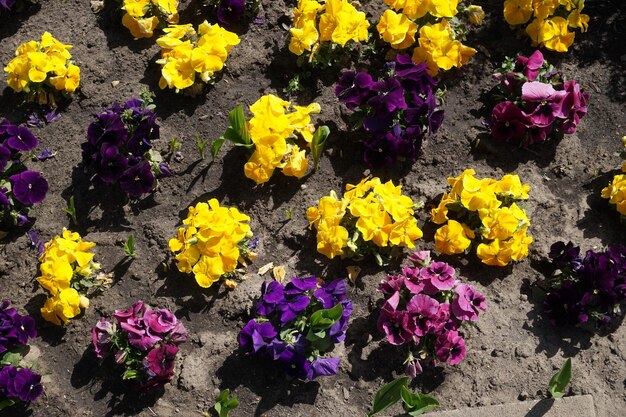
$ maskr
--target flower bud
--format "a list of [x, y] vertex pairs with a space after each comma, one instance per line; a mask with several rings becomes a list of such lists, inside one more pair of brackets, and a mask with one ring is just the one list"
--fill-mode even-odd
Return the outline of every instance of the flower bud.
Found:
[[90, 302], [88, 298], [82, 295], [80, 297], [80, 301], [79, 306], [83, 309], [87, 309], [89, 306]]
[[482, 24], [483, 21], [485, 16], [485, 13], [481, 6], [474, 5], [470, 5], [466, 10], [468, 14], [469, 19], [471, 23], [477, 26]]

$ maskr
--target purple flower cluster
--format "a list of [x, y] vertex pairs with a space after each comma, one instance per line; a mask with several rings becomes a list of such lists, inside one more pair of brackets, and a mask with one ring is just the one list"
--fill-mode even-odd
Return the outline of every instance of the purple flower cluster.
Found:
[[443, 120], [444, 112], [437, 97], [437, 82], [427, 73], [428, 67], [425, 63], [415, 64], [408, 54], [398, 54], [394, 62], [387, 63], [388, 77], [376, 82], [368, 72], [345, 71], [335, 88], [335, 95], [350, 110], [355, 111], [355, 115], [362, 120], [362, 126], [369, 136], [364, 145], [364, 162], [371, 167], [377, 167], [392, 164], [399, 160], [409, 160], [412, 164], [420, 154], [423, 139], [426, 133], [436, 134]]
[[557, 242], [552, 245], [549, 256], [551, 260], [554, 272], [549, 282], [549, 288], [544, 304], [545, 311], [550, 321], [556, 326], [561, 326], [591, 323], [599, 327], [609, 324], [613, 319], [621, 316], [621, 308], [626, 300], [626, 246], [622, 244], [609, 248], [604, 252], [587, 251], [584, 258], [580, 258], [580, 249], [571, 243]]
[[379, 290], [386, 297], [378, 319], [378, 329], [385, 334], [388, 342], [394, 345], [409, 345], [409, 352], [404, 373], [413, 377], [422, 372], [422, 364], [419, 360], [446, 362], [455, 365], [462, 361], [466, 353], [465, 341], [459, 330], [464, 321], [477, 321], [480, 311], [486, 311], [487, 305], [485, 297], [479, 293], [470, 285], [460, 283], [455, 276], [455, 270], [449, 265], [443, 262], [431, 262], [429, 250], [412, 254], [409, 259], [413, 266], [403, 266], [401, 274], [389, 276], [379, 284]]
[[179, 350], [178, 346], [187, 340], [187, 332], [183, 324], [168, 309], [150, 309], [141, 301], [137, 301], [129, 310], [116, 310], [113, 316], [116, 321], [110, 322], [102, 316], [92, 331], [92, 344], [97, 357], [102, 358], [109, 354], [114, 354], [115, 362], [120, 365], [124, 365], [124, 379], [136, 379], [140, 384], [140, 390], [147, 391], [161, 387], [170, 382], [174, 374], [175, 357]]
[[122, 190], [132, 196], [138, 197], [153, 190], [156, 185], [156, 179], [172, 175], [166, 163], [162, 161], [160, 154], [152, 149], [152, 141], [160, 137], [153, 104], [146, 98], [135, 98], [127, 101], [123, 106], [115, 103], [103, 113], [96, 115], [96, 120], [89, 126], [87, 134], [87, 142], [82, 144], [82, 152], [84, 165], [88, 171], [94, 172], [97, 180], [106, 184], [119, 183]]
[[0, 0], [0, 12], [5, 11], [5, 12], [9, 12], [16, 2], [16, 0]]
[[583, 91], [575, 81], [564, 81], [560, 72], [556, 71], [545, 61], [541, 52], [538, 50], [528, 57], [520, 56], [514, 61], [510, 60], [504, 64], [505, 72], [494, 74], [500, 82], [499, 89], [504, 99], [493, 108], [491, 119], [491, 133], [495, 139], [507, 142], [511, 141], [526, 146], [539, 142], [543, 142], [553, 137], [554, 133], [570, 134], [575, 133], [580, 120], [586, 113], [589, 94]]
[[23, 226], [29, 222], [28, 214], [30, 207], [43, 201], [48, 190], [48, 183], [39, 172], [28, 170], [22, 161], [24, 152], [32, 152], [38, 145], [38, 140], [28, 127], [14, 125], [7, 119], [1, 119], [0, 124], [0, 230], [14, 226]]
[[322, 358], [323, 353], [332, 350], [334, 344], [343, 341], [352, 309], [352, 302], [346, 299], [346, 288], [345, 281], [341, 279], [327, 283], [312, 276], [303, 278], [294, 277], [286, 286], [276, 281], [262, 283], [261, 296], [256, 305], [256, 318], [250, 320], [242, 329], [238, 338], [240, 346], [247, 352], [261, 355], [278, 362], [288, 374], [298, 378], [312, 380], [319, 376], [329, 376], [337, 374], [340, 358]]
[[[15, 349], [28, 344], [28, 340], [36, 337], [35, 323], [32, 317], [20, 315], [15, 308], [10, 307], [10, 302], [5, 299], [0, 306], [0, 359], [5, 363], [6, 354], [12, 354]], [[17, 362], [10, 365], [2, 366], [0, 370], [0, 403], [7, 399], [14, 401], [17, 400], [27, 402], [35, 401], [43, 392], [43, 388], [40, 383], [41, 381], [41, 376], [29, 369], [21, 367]]]

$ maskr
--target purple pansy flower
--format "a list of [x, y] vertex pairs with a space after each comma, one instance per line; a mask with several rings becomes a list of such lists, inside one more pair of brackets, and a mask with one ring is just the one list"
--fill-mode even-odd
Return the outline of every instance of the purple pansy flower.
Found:
[[108, 351], [111, 344], [110, 339], [113, 332], [113, 324], [107, 320], [103, 317], [101, 317], [96, 325], [92, 330], [92, 344], [94, 348], [95, 353], [98, 358], [103, 358]]
[[466, 354], [466, 348], [464, 340], [457, 331], [448, 331], [437, 338], [435, 347], [437, 359], [442, 362], [446, 362], [449, 360], [451, 365], [456, 365], [462, 361]]
[[246, 0], [221, 0], [218, 7], [217, 12], [217, 17], [220, 22], [227, 25], [231, 25], [238, 22], [243, 16], [245, 12], [246, 4]]
[[456, 294], [458, 295], [451, 304], [451, 310], [456, 317], [461, 320], [477, 321], [479, 310], [486, 311], [487, 306], [485, 297], [476, 291], [472, 286], [465, 284], [460, 284], [455, 289]]
[[506, 101], [497, 104], [492, 111], [492, 122], [491, 133], [494, 138], [498, 140], [507, 142], [509, 141], [523, 138], [527, 130], [528, 118], [512, 101]]
[[6, 131], [7, 138], [5, 143], [11, 148], [16, 151], [30, 151], [38, 146], [38, 141], [34, 134], [25, 126], [10, 126]]
[[143, 318], [152, 332], [156, 334], [163, 334], [167, 333], [171, 331], [177, 326], [178, 322], [176, 316], [166, 309], [153, 309], [145, 312]]
[[443, 262], [433, 262], [428, 267], [421, 269], [421, 276], [424, 280], [425, 284], [424, 292], [427, 294], [433, 294], [441, 290], [449, 290], [453, 288], [456, 282], [455, 273], [454, 268]]
[[39, 172], [27, 170], [10, 177], [13, 194], [18, 201], [27, 206], [31, 206], [42, 202], [45, 198], [48, 188], [48, 183]]

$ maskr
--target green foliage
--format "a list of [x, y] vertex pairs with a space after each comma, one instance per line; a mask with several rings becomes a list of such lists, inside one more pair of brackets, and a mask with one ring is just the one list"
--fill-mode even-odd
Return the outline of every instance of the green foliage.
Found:
[[325, 144], [327, 138], [331, 130], [326, 126], [320, 126], [316, 131], [312, 139], [311, 144], [311, 151], [314, 163], [314, 169], [317, 170], [320, 157], [321, 157]]
[[74, 196], [71, 196], [69, 200], [69, 205], [65, 208], [63, 209], [71, 218], [74, 224], [74, 225], [78, 225]]
[[230, 389], [226, 389], [221, 391], [216, 398], [214, 408], [217, 412], [219, 417], [228, 417], [229, 412], [239, 406], [239, 402], [237, 398], [234, 394], [230, 397]]
[[213, 141], [211, 145], [212, 157], [215, 158], [224, 142], [227, 140], [231, 142], [236, 146], [243, 146], [248, 148], [252, 148], [253, 144], [248, 129], [242, 105], [239, 105], [229, 113], [230, 126], [226, 130], [224, 134], [219, 138]]
[[404, 411], [412, 416], [418, 416], [439, 406], [439, 402], [434, 397], [424, 394], [411, 392], [408, 388], [408, 377], [401, 377], [383, 386], [377, 393], [372, 404], [372, 409], [368, 415], [370, 417], [375, 415], [387, 409], [402, 399]]
[[11, 399], [7, 399], [5, 400], [0, 402], [0, 410], [2, 410], [15, 404], [15, 401]]
[[176, 153], [176, 151], [182, 147], [182, 143], [177, 137], [173, 137], [170, 141], [168, 146], [169, 148], [169, 153], [172, 154]]
[[208, 139], [202, 139], [200, 135], [196, 133], [196, 145], [199, 151], [200, 157], [201, 159], [205, 159], [205, 148], [208, 143]]
[[134, 234], [131, 233], [128, 238], [128, 240], [124, 243], [123, 248], [125, 256], [134, 259], [136, 258], [135, 247], [135, 239]]
[[377, 393], [372, 403], [372, 409], [368, 415], [370, 417], [383, 411], [399, 401], [401, 398], [402, 388], [407, 388], [409, 377], [401, 377], [383, 386]]
[[570, 382], [572, 369], [571, 364], [571, 358], [568, 358], [563, 366], [550, 380], [548, 387], [548, 392], [552, 398], [561, 398], [565, 395], [564, 391], [567, 386]]

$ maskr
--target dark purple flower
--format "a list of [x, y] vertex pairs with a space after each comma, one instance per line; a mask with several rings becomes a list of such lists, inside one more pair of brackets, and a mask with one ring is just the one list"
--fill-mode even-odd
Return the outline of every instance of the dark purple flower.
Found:
[[143, 301], [139, 300], [134, 303], [130, 309], [126, 310], [115, 310], [113, 317], [121, 324], [127, 322], [131, 318], [139, 318], [143, 317], [147, 309]]
[[376, 84], [369, 73], [365, 72], [346, 71], [342, 75], [339, 81], [335, 87], [335, 95], [339, 100], [341, 102], [345, 104], [348, 109], [353, 110], [365, 104], [369, 98], [375, 95], [374, 87]]
[[8, 196], [8, 189], [7, 189], [3, 187], [1, 188], [0, 189], [0, 207], [3, 206], [11, 206], [11, 203]]
[[278, 309], [281, 313], [280, 318], [281, 324], [285, 324], [290, 322], [300, 315], [301, 312], [307, 308], [311, 301], [310, 297], [306, 295], [297, 295], [292, 297], [288, 300], [281, 304]]
[[0, 306], [0, 354], [15, 346], [26, 345], [29, 338], [34, 338], [38, 335], [35, 329], [35, 323], [33, 318], [29, 316], [23, 316], [18, 313], [16, 309], [10, 306], [10, 301], [4, 300]]
[[307, 376], [308, 380], [312, 380], [320, 376], [331, 376], [337, 374], [340, 361], [339, 358], [318, 358], [312, 362], [309, 374]]
[[15, 387], [15, 379], [17, 375], [18, 369], [13, 366], [9, 365], [1, 368], [0, 371], [0, 393], [8, 397], [17, 397], [17, 393]]
[[443, 262], [432, 262], [429, 267], [421, 269], [421, 273], [426, 285], [423, 291], [427, 294], [434, 294], [441, 290], [449, 290], [453, 288], [456, 282], [455, 273], [454, 268]]
[[289, 295], [299, 295], [316, 288], [318, 284], [318, 279], [314, 276], [308, 276], [310, 277], [301, 278], [293, 277], [289, 283], [284, 287], [284, 294]]
[[421, 294], [413, 296], [406, 306], [406, 310], [409, 315], [408, 329], [416, 336], [421, 337], [429, 333], [435, 333], [445, 324], [439, 321], [440, 317], [439, 312], [440, 303], [435, 299], [427, 295]]
[[315, 291], [313, 295], [317, 300], [321, 302], [323, 308], [326, 309], [332, 308], [334, 306], [345, 298], [346, 291], [346, 287], [344, 279], [339, 279], [331, 282], [322, 284], [320, 288]]
[[159, 334], [163, 335], [169, 332], [177, 326], [178, 322], [176, 316], [166, 309], [155, 309], [146, 311], [143, 318], [147, 324], [153, 334]]
[[369, 99], [366, 104], [372, 108], [376, 114], [381, 114], [392, 113], [398, 110], [408, 108], [404, 98], [404, 90], [399, 81], [394, 78], [388, 78], [381, 83], [377, 83], [373, 89], [379, 93]]
[[398, 308], [401, 293], [397, 292], [388, 299], [382, 307], [377, 324], [378, 330], [385, 334], [390, 344], [397, 345], [401, 345], [409, 342], [413, 340], [413, 334], [409, 329], [409, 316], [406, 311], [399, 311]]
[[31, 402], [36, 400], [43, 392], [43, 386], [40, 384], [41, 380], [41, 376], [27, 368], [20, 368], [17, 372], [14, 381], [15, 391], [19, 400], [26, 402]]
[[107, 184], [113, 184], [121, 179], [128, 167], [128, 158], [120, 151], [119, 147], [113, 144], [103, 143], [98, 153], [93, 155], [93, 161], [96, 165], [95, 170], [100, 180]]
[[4, 171], [8, 163], [8, 162], [11, 158], [12, 153], [10, 149], [9, 150], [7, 146], [5, 146], [0, 143], [0, 173]]
[[575, 271], [581, 268], [582, 264], [582, 260], [580, 257], [580, 247], [575, 246], [570, 240], [566, 245], [562, 240], [551, 245], [549, 256], [554, 266], [559, 269], [570, 268]]
[[143, 194], [151, 192], [154, 186], [155, 179], [149, 164], [146, 160], [142, 162], [137, 162], [134, 166], [130, 166], [122, 175], [119, 180], [120, 185], [123, 191], [132, 196], [138, 197]]
[[508, 142], [508, 141], [523, 138], [526, 132], [528, 121], [526, 116], [512, 101], [505, 101], [497, 104], [493, 109], [491, 118], [492, 122], [491, 135], [497, 140]]
[[5, 143], [11, 148], [16, 151], [28, 151], [33, 149], [38, 146], [38, 141], [34, 134], [25, 126], [10, 126], [6, 132], [7, 138]]
[[257, 314], [263, 316], [267, 316], [276, 311], [279, 304], [285, 301], [283, 285], [276, 281], [269, 282], [271, 283], [263, 282], [261, 289], [261, 296], [256, 305]]
[[341, 302], [342, 306], [342, 316], [336, 323], [332, 325], [328, 332], [329, 337], [333, 343], [338, 343], [344, 340], [346, 335], [345, 333], [347, 329], [349, 320], [353, 310], [353, 306], [351, 300], [345, 300]]
[[243, 16], [245, 12], [246, 4], [246, 0], [221, 0], [217, 10], [217, 17], [220, 22], [227, 25], [231, 25], [237, 23]]
[[37, 249], [38, 254], [40, 257], [43, 252], [44, 248], [44, 243], [40, 238], [40, 231], [35, 228], [31, 228], [27, 233], [27, 235], [29, 239], [32, 246]]
[[146, 322], [143, 318], [129, 318], [127, 321], [120, 324], [121, 329], [125, 330], [130, 344], [138, 349], [142, 351], [146, 351], [152, 348], [158, 343], [162, 341], [162, 337], [156, 334], [152, 334], [151, 330]]
[[0, 0], [0, 9], [1, 7], [4, 11], [9, 12], [13, 6], [15, 4], [16, 0]]
[[169, 165], [165, 162], [161, 162], [159, 165], [160, 178], [161, 177], [170, 177], [174, 176], [174, 175], [170, 169]]
[[47, 124], [52, 123], [59, 120], [62, 116], [58, 108], [48, 108], [48, 110], [44, 112], [44, 118]]
[[286, 349], [281, 356], [280, 361], [286, 372], [290, 375], [296, 378], [305, 379], [311, 374], [311, 364], [307, 358], [302, 354], [290, 349]]
[[264, 347], [268, 345], [268, 339], [272, 339], [278, 334], [273, 325], [269, 322], [264, 322], [258, 323], [256, 320], [252, 319], [242, 329], [238, 337], [238, 340], [241, 347], [245, 349], [256, 353], [257, 352]]
[[527, 58], [523, 56], [518, 56], [515, 66], [517, 70], [522, 72], [528, 79], [528, 81], [534, 81], [537, 77], [541, 68], [544, 63], [544, 59], [542, 53], [538, 50], [537, 50]]
[[582, 309], [579, 303], [581, 296], [574, 282], [565, 280], [559, 288], [548, 292], [543, 304], [545, 312], [552, 324], [558, 327], [578, 324], [578, 319], [581, 314]]
[[457, 331], [449, 331], [441, 335], [436, 339], [435, 348], [437, 359], [441, 362], [447, 362], [449, 358], [451, 365], [456, 365], [462, 361], [466, 354], [466, 348], [464, 340], [458, 333]]
[[27, 170], [10, 177], [13, 195], [15, 196], [18, 201], [27, 206], [31, 206], [42, 202], [45, 198], [48, 188], [48, 183], [39, 172]]
[[143, 360], [143, 365], [145, 369], [147, 377], [147, 382], [140, 387], [140, 390], [145, 391], [153, 390], [162, 386], [171, 381], [174, 374], [175, 359], [179, 349], [175, 346], [166, 344], [162, 344], [157, 347], [153, 348]]
[[108, 351], [111, 345], [110, 339], [113, 332], [113, 324], [107, 320], [103, 317], [101, 317], [96, 325], [92, 330], [92, 343], [96, 356], [101, 359]]
[[458, 296], [451, 302], [451, 310], [458, 320], [464, 320], [477, 321], [479, 310], [486, 311], [487, 305], [485, 297], [474, 289], [471, 285], [463, 284], [459, 284], [455, 289], [455, 291]]
[[396, 57], [394, 69], [394, 77], [399, 80], [405, 90], [411, 93], [418, 94], [426, 96], [437, 88], [437, 83], [432, 76], [428, 75], [428, 67], [426, 63], [422, 63], [416, 64], [408, 54], [398, 54]]

